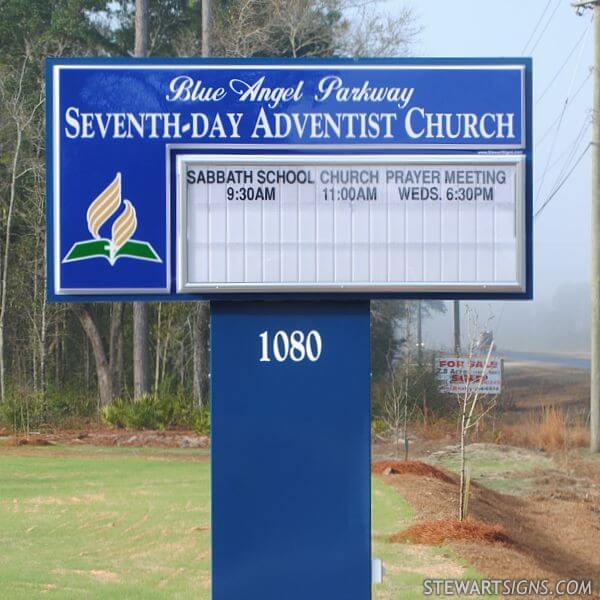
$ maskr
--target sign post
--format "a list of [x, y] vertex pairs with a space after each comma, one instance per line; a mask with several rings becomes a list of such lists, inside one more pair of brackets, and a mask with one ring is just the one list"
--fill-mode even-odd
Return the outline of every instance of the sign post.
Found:
[[358, 600], [369, 598], [371, 586], [370, 527], [370, 449], [369, 302], [220, 302], [212, 303], [211, 319], [212, 425], [212, 474], [213, 596], [220, 600], [246, 598], [304, 600], [308, 598], [340, 598]]
[[213, 600], [336, 598], [367, 600], [371, 589], [370, 528], [369, 300], [409, 298], [472, 299], [526, 299], [532, 296], [531, 64], [529, 60], [326, 60], [322, 61], [63, 59], [47, 63], [48, 181], [48, 296], [51, 301], [211, 300], [211, 347]]

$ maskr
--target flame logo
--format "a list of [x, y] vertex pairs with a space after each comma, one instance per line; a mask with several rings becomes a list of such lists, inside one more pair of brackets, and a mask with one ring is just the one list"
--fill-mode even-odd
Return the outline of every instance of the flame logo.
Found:
[[[121, 175], [119, 171], [113, 180], [94, 200], [89, 207], [87, 213], [87, 222], [89, 231], [95, 239], [101, 239], [100, 230], [120, 208], [122, 202], [121, 181]], [[109, 260], [113, 265], [116, 261], [118, 251], [131, 239], [137, 228], [137, 218], [135, 209], [129, 200], [123, 200], [125, 208], [112, 225], [111, 237], [109, 245]]]
[[116, 254], [120, 248], [124, 246], [131, 238], [137, 229], [137, 218], [135, 209], [129, 200], [124, 200], [125, 208], [112, 225], [110, 250], [111, 262], [116, 261]]
[[[75, 242], [64, 259], [63, 263], [99, 258], [107, 259], [113, 267], [119, 258], [125, 257], [138, 260], [162, 263], [162, 260], [149, 241], [131, 239], [138, 227], [138, 223], [136, 211], [131, 201], [122, 199], [122, 180], [121, 173], [117, 172], [114, 178], [92, 202], [87, 209], [87, 227], [93, 239]], [[101, 230], [119, 210], [123, 204], [124, 208], [112, 223], [110, 239], [101, 234]]]
[[121, 203], [121, 173], [118, 172], [115, 178], [96, 198], [90, 205], [87, 212], [87, 223], [89, 231], [95, 239], [100, 239], [99, 231], [103, 224], [107, 222], [118, 209]]

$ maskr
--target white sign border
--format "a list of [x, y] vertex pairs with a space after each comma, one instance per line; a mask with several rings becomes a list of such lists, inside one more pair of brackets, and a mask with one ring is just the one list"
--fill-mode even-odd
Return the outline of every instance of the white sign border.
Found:
[[[355, 155], [337, 154], [309, 155], [273, 154], [265, 155], [220, 154], [179, 154], [176, 158], [176, 204], [177, 208], [176, 235], [176, 294], [229, 293], [374, 293], [488, 293], [524, 293], [526, 288], [526, 156], [517, 154], [461, 155]], [[448, 282], [358, 283], [342, 283], [338, 284], [281, 282], [269, 283], [227, 283], [201, 284], [188, 281], [187, 226], [187, 201], [183, 191], [186, 187], [185, 166], [190, 163], [222, 165], [243, 164], [275, 165], [282, 164], [302, 165], [337, 164], [386, 164], [395, 165], [408, 164], [445, 166], [470, 164], [485, 165], [515, 165], [517, 174], [516, 193], [517, 281], [513, 284], [488, 282], [484, 283]]]
[[[51, 65], [51, 86], [46, 86], [46, 93], [51, 92], [52, 114], [46, 116], [52, 123], [52, 207], [53, 215], [52, 244], [47, 250], [53, 261], [47, 267], [52, 270], [53, 282], [53, 292], [56, 297], [71, 295], [78, 296], [100, 296], [140, 294], [151, 295], [170, 294], [172, 278], [170, 192], [170, 150], [180, 147], [193, 148], [204, 146], [193, 144], [165, 144], [166, 166], [165, 176], [166, 180], [166, 278], [164, 287], [154, 288], [71, 288], [63, 287], [61, 282], [60, 225], [61, 200], [60, 189], [60, 121], [61, 117], [60, 72], [66, 70], [207, 70], [224, 70], [234, 68], [241, 70], [308, 70], [312, 69], [361, 70], [481, 70], [516, 71], [520, 72], [521, 94], [521, 144], [360, 144], [361, 149], [440, 151], [444, 150], [490, 152], [526, 151], [528, 146], [527, 129], [527, 108], [526, 79], [527, 69], [524, 64], [507, 62], [500, 64], [473, 61], [469, 63], [438, 62], [413, 64], [409, 62], [389, 63], [371, 62], [347, 63], [332, 62], [287, 64], [263, 62], [259, 60], [250, 63], [238, 62], [225, 63], [206, 60], [200, 63], [189, 62], [175, 63], [170, 61], [141, 63], [97, 63], [79, 62], [57, 63]], [[284, 144], [274, 146], [279, 149], [314, 150], [317, 145]], [[525, 293], [526, 282], [523, 286], [489, 290], [500, 293]], [[358, 145], [346, 144], [327, 145], [327, 150], [343, 149], [356, 150]], [[251, 145], [219, 144], [218, 149], [237, 148], [251, 149]], [[482, 290], [479, 285], [472, 289], [461, 285], [457, 290], [465, 292]], [[426, 290], [422, 286], [413, 290], [403, 287], [402, 292]], [[270, 145], [257, 144], [256, 149], [269, 149]], [[181, 293], [177, 274], [176, 295]], [[374, 286], [367, 289], [377, 291]], [[246, 293], [247, 288], [239, 288]], [[210, 148], [214, 149], [215, 145], [211, 143]]]

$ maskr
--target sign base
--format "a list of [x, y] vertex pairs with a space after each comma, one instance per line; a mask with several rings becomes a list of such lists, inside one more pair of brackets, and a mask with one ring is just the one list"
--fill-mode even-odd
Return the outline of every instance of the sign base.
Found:
[[213, 600], [291, 600], [321, 599], [368, 600], [371, 596], [370, 433], [370, 341], [369, 302], [212, 302], [211, 316], [212, 456], [212, 528]]

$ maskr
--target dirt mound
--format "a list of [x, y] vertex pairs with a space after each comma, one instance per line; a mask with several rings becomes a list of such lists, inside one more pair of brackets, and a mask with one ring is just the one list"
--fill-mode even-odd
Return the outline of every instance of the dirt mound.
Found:
[[376, 462], [372, 464], [372, 472], [376, 474], [393, 475], [400, 475], [409, 474], [430, 477], [449, 483], [454, 483], [454, 481], [447, 473], [436, 467], [420, 461], [407, 461], [385, 460]]
[[439, 545], [447, 541], [473, 541], [505, 544], [506, 545], [515, 545], [501, 526], [493, 525], [470, 519], [463, 521], [448, 519], [433, 521], [427, 521], [416, 524], [390, 537], [390, 543], [403, 543], [408, 542], [431, 545]]

